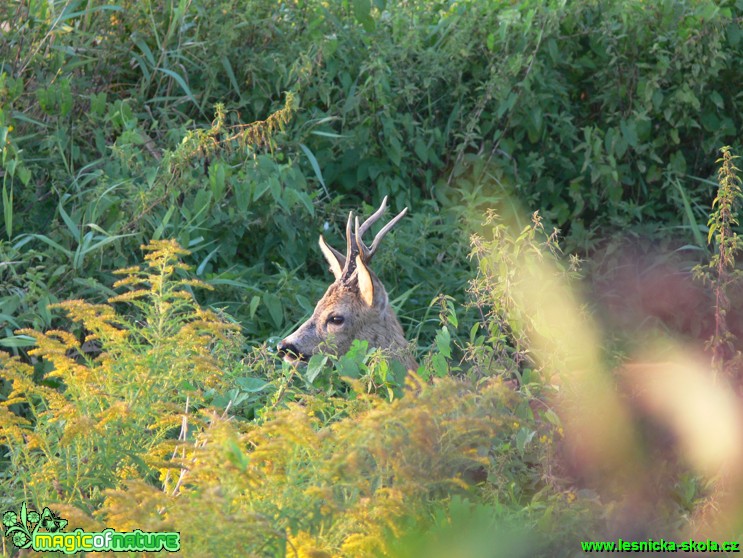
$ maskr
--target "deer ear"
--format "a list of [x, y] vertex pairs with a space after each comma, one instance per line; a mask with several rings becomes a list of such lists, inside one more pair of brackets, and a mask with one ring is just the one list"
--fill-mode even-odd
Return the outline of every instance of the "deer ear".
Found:
[[327, 244], [321, 234], [319, 238], [319, 245], [324, 256], [330, 265], [330, 269], [337, 281], [342, 277], [342, 269], [345, 263], [345, 259], [342, 255]]
[[372, 307], [374, 302], [374, 289], [372, 277], [368, 269], [359, 256], [356, 256], [356, 265], [359, 289], [362, 300], [366, 303], [367, 306]]

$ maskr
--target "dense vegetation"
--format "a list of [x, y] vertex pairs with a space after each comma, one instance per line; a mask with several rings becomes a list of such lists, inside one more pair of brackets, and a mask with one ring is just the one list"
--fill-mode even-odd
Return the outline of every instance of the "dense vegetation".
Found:
[[[719, 382], [707, 387], [693, 367], [677, 366], [672, 381], [678, 401], [700, 392], [717, 403], [710, 426], [736, 415], [725, 382], [741, 383], [734, 291], [739, 174], [732, 154], [742, 152], [743, 96], [740, 91], [743, 1], [678, 1], [339, 1], [199, 0], [139, 1], [28, 0], [0, 3], [0, 128], [3, 225], [0, 231], [0, 457], [1, 509], [49, 505], [79, 527], [181, 531], [185, 556], [234, 555], [281, 556], [579, 555], [579, 540], [684, 536], [741, 537], [740, 455], [716, 453], [674, 422], [648, 426], [660, 405], [651, 398], [634, 417], [611, 371], [640, 345], [625, 329], [598, 333], [601, 310], [583, 305], [578, 283], [601, 284], [626, 238], [638, 239], [639, 250], [676, 250], [664, 258], [697, 282], [714, 309], [708, 355]], [[419, 371], [397, 378], [379, 353], [360, 343], [344, 356], [318, 356], [302, 369], [278, 361], [271, 347], [306, 317], [330, 280], [316, 242], [320, 232], [339, 247], [348, 210], [366, 213], [387, 194], [394, 209], [410, 208], [410, 214], [387, 238], [373, 264], [418, 351]], [[673, 320], [641, 340], [665, 341], [642, 350], [661, 360], [697, 361], [673, 346], [673, 333], [705, 339], [706, 325], [675, 332]], [[666, 429], [682, 440], [666, 452], [655, 450]], [[724, 430], [711, 441], [734, 450], [736, 430]], [[636, 379], [646, 394], [657, 388]]]

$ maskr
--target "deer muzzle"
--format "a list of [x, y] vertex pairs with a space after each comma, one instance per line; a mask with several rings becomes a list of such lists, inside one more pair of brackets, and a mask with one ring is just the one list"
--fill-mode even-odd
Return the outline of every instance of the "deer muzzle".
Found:
[[287, 338], [279, 342], [277, 346], [278, 354], [284, 360], [291, 363], [299, 361], [307, 361], [308, 359], [306, 355], [302, 354], [296, 346]]

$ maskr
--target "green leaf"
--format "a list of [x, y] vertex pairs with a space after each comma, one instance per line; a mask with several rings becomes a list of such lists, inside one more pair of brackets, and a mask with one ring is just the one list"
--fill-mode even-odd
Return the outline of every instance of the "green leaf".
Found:
[[708, 98], [715, 104], [715, 106], [721, 110], [724, 110], [724, 102], [722, 97], [717, 91], [713, 91], [709, 94]]
[[101, 11], [123, 11], [123, 8], [119, 6], [92, 6], [80, 11], [73, 11], [81, 2], [70, 2], [65, 7], [61, 14], [57, 18], [55, 22], [58, 26], [59, 23], [86, 15]]
[[448, 365], [445, 357], [441, 354], [434, 354], [432, 358], [432, 362], [434, 370], [435, 375], [440, 378], [448, 376]]
[[536, 143], [541, 138], [543, 123], [543, 118], [542, 111], [535, 107], [529, 112], [526, 124], [528, 138], [532, 143]]
[[354, 16], [359, 23], [361, 23], [364, 28], [367, 32], [372, 32], [375, 28], [375, 24], [374, 20], [371, 16], [371, 4], [370, 0], [353, 0], [353, 10]]
[[447, 299], [446, 304], [448, 312], [446, 317], [449, 323], [456, 329], [458, 326], [458, 319], [456, 313], [456, 309], [453, 301]]
[[338, 134], [337, 133], [321, 131], [317, 130], [313, 130], [309, 134], [336, 139], [342, 139], [351, 138], [354, 136]]
[[419, 138], [417, 138], [414, 143], [414, 149], [416, 154], [420, 160], [424, 163], [428, 163], [428, 149], [424, 142]]
[[287, 194], [289, 191], [293, 192], [298, 200], [305, 208], [310, 215], [314, 215], [315, 208], [310, 197], [307, 193], [301, 191], [295, 190], [287, 190]]
[[251, 300], [249, 307], [249, 315], [251, 319], [253, 319], [255, 315], [257, 309], [261, 301], [259, 296], [255, 295], [254, 295]]
[[13, 209], [13, 200], [14, 194], [12, 186], [8, 192], [5, 182], [3, 183], [2, 192], [3, 211], [5, 230], [8, 239], [11, 239], [13, 235], [13, 218], [14, 214]]
[[68, 194], [64, 194], [61, 198], [58, 204], [58, 210], [62, 218], [71, 234], [77, 243], [78, 241], [79, 243], [81, 234], [79, 229], [77, 225], [71, 218], [65, 210], [63, 205], [71, 196]]
[[44, 235], [38, 234], [31, 234], [27, 236], [33, 238], [40, 240], [46, 244], [66, 255], [68, 258], [72, 258], [73, 252], [63, 247], [58, 243]]
[[236, 385], [245, 391], [252, 393], [256, 393], [264, 390], [273, 384], [259, 378], [251, 377], [243, 377], [235, 380]]
[[[84, 252], [84, 255], [118, 240], [132, 235], [136, 233], [128, 233], [130, 234], [119, 235], [115, 235], [109, 236], [100, 240], [94, 244], [87, 246]], [[92, 241], [93, 235], [91, 230], [85, 236], [86, 238], [90, 238]]]
[[272, 187], [271, 176], [256, 183], [255, 188], [253, 194], [253, 201], [257, 201]]
[[33, 346], [36, 342], [34, 338], [24, 335], [15, 335], [1, 339], [0, 340], [0, 346], [11, 348], [15, 348]]
[[435, 341], [436, 346], [440, 354], [447, 358], [451, 358], [451, 338], [450, 333], [447, 326], [443, 326], [439, 331], [436, 336]]
[[534, 430], [530, 430], [526, 428], [521, 428], [518, 432], [516, 436], [516, 445], [518, 450], [523, 453], [525, 449], [527, 444], [531, 441], [536, 433]]
[[221, 201], [225, 190], [226, 171], [225, 166], [221, 161], [217, 161], [210, 166], [209, 171], [209, 178], [211, 189], [215, 202]]
[[356, 379], [361, 375], [359, 363], [356, 359], [349, 355], [345, 355], [338, 360], [337, 368], [340, 376], [346, 378]]
[[622, 135], [625, 140], [631, 147], [636, 148], [638, 144], [638, 139], [635, 122], [631, 121], [623, 120], [620, 123], [620, 128]]
[[246, 214], [250, 204], [251, 188], [254, 184], [243, 179], [234, 178], [229, 182], [231, 182], [233, 189], [236, 208], [241, 215]]
[[177, 84], [182, 88], [188, 99], [192, 101], [194, 105], [198, 108], [200, 108], [196, 100], [187, 84], [184, 79], [180, 75], [173, 71], [169, 69], [163, 68], [157, 68], [157, 70], [169, 76], [176, 81]]
[[229, 462], [235, 466], [240, 471], [246, 471], [250, 462], [250, 456], [245, 453], [241, 445], [233, 438], [227, 438], [223, 443], [224, 454], [225, 454]]
[[402, 159], [402, 146], [398, 138], [394, 135], [390, 137], [390, 146], [388, 150], [388, 154], [390, 158], [395, 165], [399, 167]]
[[24, 186], [27, 186], [31, 179], [32, 175], [31, 171], [27, 167], [20, 165], [17, 170], [18, 176]]
[[477, 334], [479, 330], [480, 324], [481, 323], [477, 322], [470, 328], [469, 338], [471, 343], [474, 343]]
[[143, 75], [145, 82], [149, 82], [151, 78], [151, 73], [148, 67], [144, 58], [135, 52], [131, 52], [131, 55], [135, 62], [134, 66], [138, 67], [141, 71]]
[[320, 374], [323, 370], [328, 359], [327, 355], [315, 354], [309, 359], [305, 373], [305, 378], [311, 385]]
[[196, 276], [202, 276], [205, 268], [208, 263], [212, 258], [218, 251], [220, 247], [218, 246], [208, 254], [202, 261], [199, 265], [196, 270]]
[[558, 415], [551, 409], [547, 409], [544, 413], [544, 417], [553, 425], [559, 428], [563, 426]]
[[236, 95], [240, 96], [240, 89], [232, 67], [230, 62], [226, 55], [221, 58], [221, 63], [236, 94]]
[[512, 109], [515, 103], [518, 98], [518, 94], [514, 91], [511, 91], [508, 96], [504, 101], [499, 104], [496, 115], [499, 120], [501, 117]]
[[[156, 64], [155, 58], [150, 48], [144, 40], [139, 34], [135, 32], [131, 37], [132, 42], [136, 45], [145, 57], [148, 64], [150, 68], [154, 68]], [[148, 68], [140, 62], [140, 68], [143, 72], [147, 72]]]
[[279, 298], [275, 294], [269, 293], [265, 293], [263, 296], [263, 301], [269, 312], [271, 318], [274, 324], [277, 328], [281, 327], [284, 319], [283, 310], [283, 306]]
[[704, 248], [705, 246], [701, 232], [701, 230], [693, 212], [690, 202], [683, 187], [678, 179], [674, 179], [673, 182], [680, 194], [684, 208], [684, 210], [697, 246]]
[[152, 238], [153, 240], [157, 240], [161, 239], [165, 228], [168, 224], [177, 206], [175, 205], [170, 205], [165, 215], [162, 219], [153, 233]]
[[99, 93], [95, 93], [91, 94], [90, 99], [90, 109], [92, 114], [96, 116], [102, 116], [105, 112], [107, 98], [107, 94], [104, 92]]

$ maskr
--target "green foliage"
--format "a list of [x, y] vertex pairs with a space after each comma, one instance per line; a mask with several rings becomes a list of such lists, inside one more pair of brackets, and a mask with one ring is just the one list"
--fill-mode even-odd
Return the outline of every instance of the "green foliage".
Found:
[[[470, 283], [471, 302], [482, 319], [470, 329], [467, 352], [476, 364], [471, 373], [490, 375], [497, 370], [508, 376], [517, 376], [527, 385], [536, 379], [535, 369], [544, 369], [554, 372], [563, 369], [570, 356], [555, 346], [548, 354], [548, 359], [536, 360], [533, 350], [534, 346], [552, 336], [552, 332], [546, 330], [540, 313], [535, 313], [532, 307], [524, 303], [525, 292], [531, 297], [536, 296], [533, 292], [535, 285], [550, 298], [560, 292], [560, 284], [573, 282], [578, 276], [579, 260], [572, 255], [567, 266], [564, 262], [557, 239], [557, 229], [547, 236], [540, 216], [536, 211], [532, 216], [532, 222], [519, 230], [500, 219], [493, 211], [486, 217], [487, 237], [472, 235], [472, 256], [478, 263], [478, 274]], [[541, 311], [548, 313], [546, 305]]]
[[[520, 509], [533, 495], [513, 493], [505, 487], [527, 485], [535, 470], [512, 466], [525, 454], [512, 442], [516, 426], [509, 417], [509, 401], [516, 395], [496, 380], [476, 388], [448, 380], [429, 386], [412, 380], [406, 397], [389, 404], [372, 396], [335, 404], [348, 415], [325, 425], [314, 412], [314, 397], [307, 397], [303, 406], [294, 404], [267, 417], [266, 421], [241, 433], [231, 423], [216, 417], [193, 445], [184, 461], [190, 464], [176, 497], [140, 483], [129, 483], [128, 490], [109, 491], [100, 515], [122, 530], [142, 521], [130, 515], [133, 503], [145, 500], [168, 513], [143, 519], [149, 528], [162, 529], [177, 525], [191, 554], [208, 555], [210, 545], [218, 544], [227, 549], [243, 549], [260, 556], [310, 555], [314, 552], [345, 556], [388, 554], [389, 548], [399, 545], [396, 539], [429, 522], [431, 509], [445, 508], [448, 495], [469, 493], [472, 475], [486, 475], [490, 486], [503, 487], [500, 511]], [[554, 494], [548, 499], [558, 508], [568, 503], [565, 499]], [[205, 520], [218, 526], [215, 530], [203, 530]]]
[[[743, 111], [733, 83], [742, 43], [737, 7], [711, 2], [522, 2], [517, 5], [470, 2], [311, 2], [280, 4], [259, 0], [169, 2], [156, 11], [147, 3], [125, 0], [93, 6], [73, 1], [1, 5], [0, 21], [10, 22], [0, 45], [0, 142], [2, 146], [3, 233], [14, 250], [34, 248], [48, 257], [38, 279], [49, 287], [52, 300], [93, 294], [105, 301], [111, 269], [133, 264], [137, 246], [154, 238], [174, 238], [192, 251], [199, 276], [216, 288], [206, 301], [229, 310], [243, 324], [250, 343], [286, 332], [301, 319], [322, 286], [294, 293], [295, 274], [319, 276], [323, 261], [313, 247], [322, 228], [344, 222], [346, 209], [390, 195], [398, 209], [407, 204], [435, 236], [409, 234], [401, 245], [405, 271], [394, 284], [406, 301], [402, 317], [427, 344], [435, 334], [426, 303], [440, 293], [462, 296], [467, 242], [453, 227], [459, 214], [478, 224], [483, 206], [513, 193], [563, 231], [569, 246], [590, 249], [606, 232], [634, 225], [691, 221], [709, 197], [700, 178], [710, 174], [709, 155], [721, 144], [733, 144]], [[26, 313], [13, 319], [30, 327], [46, 318]], [[31, 297], [21, 305], [31, 313], [37, 302]]]

